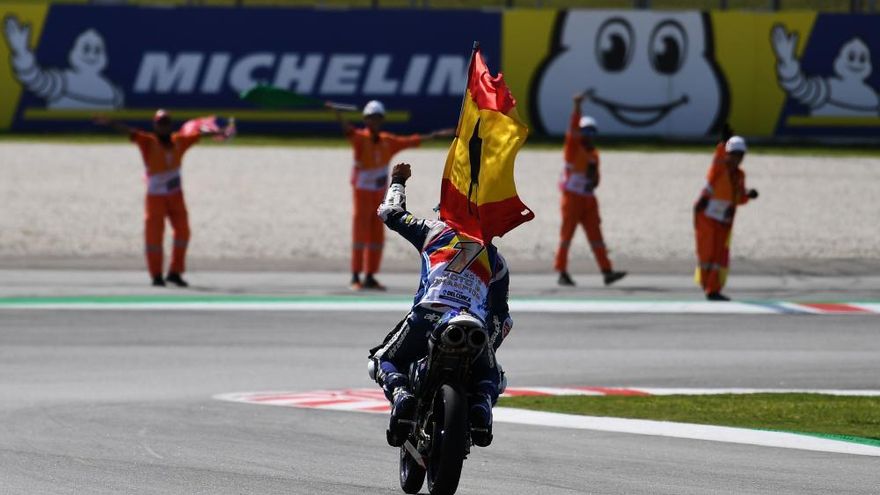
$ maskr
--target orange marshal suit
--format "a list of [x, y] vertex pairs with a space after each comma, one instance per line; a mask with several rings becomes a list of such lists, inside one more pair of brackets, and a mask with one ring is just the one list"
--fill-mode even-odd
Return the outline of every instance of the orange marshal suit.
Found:
[[[569, 127], [565, 139], [564, 152], [565, 166], [560, 179], [562, 221], [559, 246], [555, 258], [555, 271], [567, 271], [569, 248], [577, 226], [582, 225], [598, 266], [604, 272], [612, 270], [612, 265], [608, 257], [602, 234], [599, 206], [593, 190], [599, 183], [599, 157], [597, 149], [586, 149], [580, 141], [579, 121], [581, 117], [580, 112], [576, 111], [572, 114]], [[588, 175], [588, 169], [595, 166], [595, 183]]]
[[152, 277], [156, 277], [162, 275], [163, 261], [163, 241], [166, 216], [169, 220], [174, 232], [172, 260], [168, 271], [174, 273], [183, 273], [185, 269], [185, 256], [190, 234], [187, 211], [181, 186], [180, 170], [183, 156], [188, 149], [199, 140], [199, 135], [172, 134], [170, 146], [164, 145], [153, 132], [135, 131], [131, 135], [131, 139], [139, 148], [142, 155], [146, 173], [147, 191], [145, 202], [145, 219], [144, 223], [145, 253], [148, 269]]
[[419, 135], [400, 136], [385, 132], [379, 133], [378, 140], [373, 140], [368, 129], [354, 129], [347, 136], [353, 148], [354, 162], [351, 181], [353, 188], [352, 253], [351, 266], [352, 273], [364, 272], [375, 275], [380, 269], [384, 239], [384, 225], [376, 212], [384, 197], [388, 181], [389, 165], [395, 154], [407, 148], [419, 146], [420, 140]]
[[719, 143], [715, 151], [712, 164], [707, 175], [707, 183], [697, 203], [694, 214], [696, 249], [698, 260], [698, 281], [706, 294], [720, 292], [725, 283], [729, 264], [729, 249], [733, 223], [737, 206], [749, 202], [745, 185], [745, 173], [740, 169], [730, 169], [724, 162], [727, 155], [723, 143]]

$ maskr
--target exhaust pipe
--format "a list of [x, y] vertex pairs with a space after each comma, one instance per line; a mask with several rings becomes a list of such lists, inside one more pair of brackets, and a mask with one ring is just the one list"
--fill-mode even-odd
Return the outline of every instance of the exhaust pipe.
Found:
[[469, 333], [467, 338], [468, 344], [471, 348], [478, 350], [483, 348], [487, 343], [489, 339], [488, 334], [485, 329], [481, 328], [473, 328]]
[[466, 338], [467, 338], [463, 329], [457, 326], [451, 326], [444, 330], [441, 336], [441, 340], [443, 344], [452, 347], [459, 347], [465, 344]]

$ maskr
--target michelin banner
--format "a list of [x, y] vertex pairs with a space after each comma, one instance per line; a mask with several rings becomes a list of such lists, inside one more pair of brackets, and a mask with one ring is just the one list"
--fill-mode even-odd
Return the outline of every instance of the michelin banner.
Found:
[[150, 8], [123, 6], [4, 4], [0, 64], [0, 129], [16, 131], [87, 130], [91, 114], [102, 111], [130, 121], [146, 120], [156, 107], [172, 108], [180, 118], [208, 114], [236, 114], [245, 129], [255, 131], [334, 131], [333, 115], [319, 109], [262, 110], [238, 100], [238, 93], [261, 81], [314, 97], [361, 105], [370, 99], [384, 100], [393, 130], [418, 131], [454, 125], [461, 103], [471, 42], [480, 39], [490, 67], [502, 70], [533, 132], [559, 136], [565, 129], [574, 92], [588, 92], [583, 111], [595, 117], [604, 135], [698, 138], [715, 135], [726, 121], [742, 134], [758, 137], [876, 138], [880, 129], [880, 75], [873, 68], [874, 57], [880, 54], [880, 16], [813, 13], [802, 11], [772, 13], [616, 10], [518, 10], [502, 11], [386, 10], [300, 10], [265, 8]]
[[600, 131], [608, 135], [698, 137], [715, 135], [726, 121], [739, 133], [753, 136], [876, 138], [880, 129], [880, 73], [873, 70], [873, 57], [880, 54], [880, 16], [827, 14], [809, 12], [769, 13], [570, 10], [562, 12], [544, 11], [515, 11], [505, 14], [503, 29], [503, 69], [515, 95], [527, 95], [531, 127], [554, 136], [563, 133], [571, 107], [571, 95], [585, 90], [589, 96], [583, 110], [597, 119]]
[[119, 6], [4, 4], [3, 9], [3, 40], [0, 44], [0, 90], [0, 128], [16, 131], [87, 130], [91, 116], [98, 112], [133, 121], [146, 121], [157, 107], [167, 108], [180, 118], [206, 114], [237, 115], [242, 130], [271, 131], [337, 129], [333, 114], [321, 109], [261, 110], [239, 99], [239, 93], [263, 82], [314, 97], [361, 105], [370, 99], [381, 99], [389, 110], [388, 121], [397, 130], [423, 130], [440, 125], [451, 126], [456, 122], [466, 83], [467, 66], [473, 40], [481, 40], [486, 54], [498, 65], [501, 15], [476, 11], [330, 10], [255, 8], [154, 8]]

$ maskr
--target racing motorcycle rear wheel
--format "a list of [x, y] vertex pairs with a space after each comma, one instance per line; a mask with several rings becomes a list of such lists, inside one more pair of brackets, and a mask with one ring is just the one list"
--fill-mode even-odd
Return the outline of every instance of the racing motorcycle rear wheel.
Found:
[[427, 468], [428, 487], [431, 495], [453, 495], [457, 489], [464, 459], [467, 453], [467, 398], [459, 389], [445, 383], [438, 390], [434, 400], [434, 427]]

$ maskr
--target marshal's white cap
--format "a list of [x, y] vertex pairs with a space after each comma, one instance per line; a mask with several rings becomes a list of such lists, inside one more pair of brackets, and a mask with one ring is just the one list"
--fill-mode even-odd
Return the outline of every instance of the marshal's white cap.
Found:
[[745, 153], [747, 150], [746, 141], [740, 136], [733, 136], [727, 140], [725, 147], [725, 151], [729, 153], [738, 152]]
[[589, 116], [582, 116], [579, 121], [579, 128], [582, 129], [590, 127], [598, 128], [597, 124], [594, 118]]
[[368, 102], [365, 106], [363, 110], [363, 116], [366, 117], [373, 115], [385, 115], [385, 107], [379, 100], [373, 100]]

